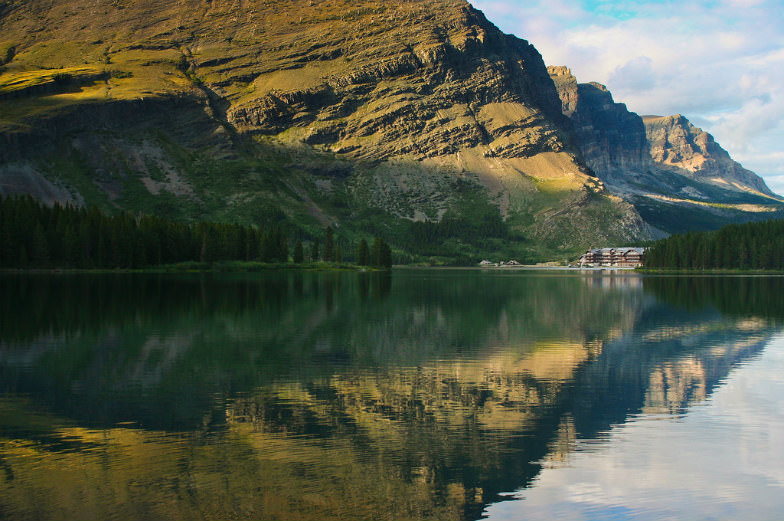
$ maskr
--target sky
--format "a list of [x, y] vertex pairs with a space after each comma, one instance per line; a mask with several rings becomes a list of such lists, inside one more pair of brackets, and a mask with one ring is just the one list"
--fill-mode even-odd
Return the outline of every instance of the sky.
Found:
[[484, 12], [488, 19], [505, 32], [527, 40], [539, 50], [547, 65], [567, 65], [580, 83], [595, 81], [608, 86], [616, 102], [625, 103], [629, 109], [641, 115], [683, 114], [695, 125], [712, 134], [718, 143], [737, 161], [762, 177], [774, 192], [784, 195], [784, 17], [784, 0], [469, 0], [473, 5]]

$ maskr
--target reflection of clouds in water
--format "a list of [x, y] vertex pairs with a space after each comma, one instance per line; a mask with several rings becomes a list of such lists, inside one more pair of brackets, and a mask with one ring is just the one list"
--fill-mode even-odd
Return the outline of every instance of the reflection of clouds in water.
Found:
[[614, 429], [600, 451], [592, 441], [578, 441], [568, 466], [545, 468], [531, 488], [520, 493], [524, 500], [495, 504], [486, 510], [490, 520], [554, 519], [777, 519], [784, 508], [784, 495], [770, 492], [784, 487], [784, 371], [784, 333], [771, 339], [760, 357], [737, 369], [704, 405], [691, 408], [686, 416], [670, 417], [641, 415]]

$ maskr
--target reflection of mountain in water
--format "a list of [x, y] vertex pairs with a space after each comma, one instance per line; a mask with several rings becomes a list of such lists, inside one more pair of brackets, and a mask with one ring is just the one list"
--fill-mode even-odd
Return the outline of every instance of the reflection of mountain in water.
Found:
[[[682, 413], [690, 403], [705, 399], [736, 363], [762, 350], [774, 327], [749, 313], [722, 314], [709, 289], [698, 293], [706, 298], [683, 305], [679, 284], [668, 279], [642, 279], [632, 276], [579, 276], [480, 274], [473, 272], [411, 272], [384, 279], [372, 274], [290, 274], [249, 278], [106, 278], [98, 288], [91, 279], [16, 280], [1, 299], [8, 318], [1, 319], [0, 375], [5, 395], [29, 397], [3, 400], [0, 432], [15, 448], [2, 456], [14, 476], [36, 475], [24, 485], [7, 478], [0, 487], [0, 496], [24, 512], [25, 497], [42, 501], [36, 508], [54, 512], [58, 507], [40, 491], [71, 483], [73, 495], [94, 498], [95, 517], [106, 517], [108, 489], [128, 492], [122, 510], [128, 518], [187, 518], [197, 514], [212, 520], [244, 515], [291, 519], [370, 518], [382, 519], [475, 518], [499, 493], [524, 487], [538, 474], [542, 459], [566, 459], [576, 437], [595, 437], [638, 412]], [[77, 469], [89, 478], [55, 480], [44, 472], [74, 478]], [[36, 453], [40, 466], [31, 469], [23, 456]], [[761, 299], [782, 289], [770, 281]], [[83, 305], [77, 312], [68, 303], [78, 296]], [[11, 302], [36, 302], [32, 310]], [[119, 422], [131, 422], [134, 428], [116, 427]]]

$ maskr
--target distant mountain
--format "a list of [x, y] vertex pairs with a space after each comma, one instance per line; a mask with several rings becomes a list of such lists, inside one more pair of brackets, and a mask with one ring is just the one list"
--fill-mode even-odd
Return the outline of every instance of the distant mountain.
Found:
[[692, 229], [712, 229], [730, 222], [765, 219], [775, 216], [781, 217], [784, 199], [771, 191], [762, 179], [733, 160], [711, 135], [694, 126], [683, 116], [640, 116], [628, 110], [624, 104], [615, 102], [606, 87], [597, 83], [580, 84], [567, 67], [552, 66], [547, 68], [562, 100], [562, 112], [571, 120], [576, 143], [586, 163], [606, 185], [609, 190], [634, 205], [647, 222], [663, 233], [683, 232]]
[[699, 128], [695, 127], [682, 115], [664, 116], [643, 116], [652, 159], [658, 166], [670, 169], [685, 176], [724, 188], [782, 199], [768, 188], [763, 179], [740, 165], [714, 140], [713, 136]]

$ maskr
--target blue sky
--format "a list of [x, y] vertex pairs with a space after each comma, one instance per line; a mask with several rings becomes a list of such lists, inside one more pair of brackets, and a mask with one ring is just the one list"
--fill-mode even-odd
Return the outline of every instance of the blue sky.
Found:
[[616, 0], [469, 0], [503, 31], [528, 40], [541, 52], [547, 65], [568, 65], [580, 82], [596, 81], [608, 86], [617, 102], [622, 102], [639, 114], [682, 114], [707, 131], [738, 161], [764, 178], [773, 191], [784, 195], [784, 6], [782, 0], [684, 0], [678, 1]]

